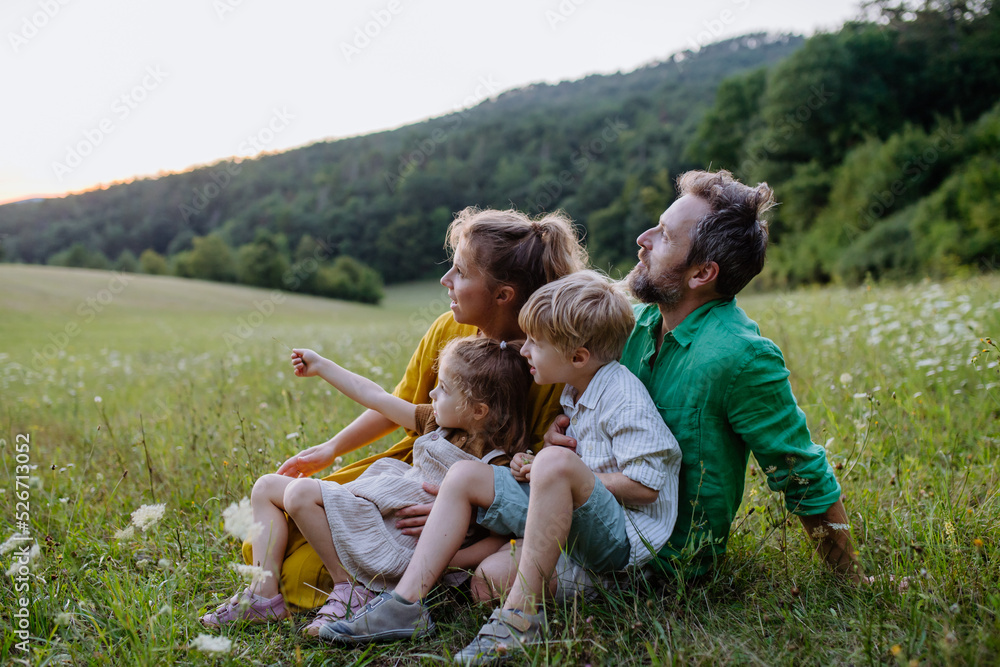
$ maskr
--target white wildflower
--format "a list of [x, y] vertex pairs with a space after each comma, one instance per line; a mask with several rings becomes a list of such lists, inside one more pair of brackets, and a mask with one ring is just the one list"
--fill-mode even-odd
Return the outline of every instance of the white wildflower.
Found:
[[59, 498], [59, 500], [60, 503], [64, 504], [68, 503], [69, 499], [68, 497], [63, 497]]
[[828, 522], [827, 525], [832, 529], [836, 531], [848, 531], [850, 528], [849, 524], [843, 523], [832, 523]]
[[56, 624], [61, 625], [71, 625], [73, 622], [73, 614], [66, 612], [62, 612], [56, 615], [55, 620]]
[[170, 560], [165, 558], [158, 559], [157, 565], [159, 569], [170, 569], [172, 564]]
[[769, 474], [773, 473], [777, 471], [777, 467], [773, 465], [772, 466], [768, 466], [764, 471], [765, 473]]
[[224, 529], [230, 534], [242, 540], [253, 540], [263, 532], [263, 525], [254, 521], [253, 513], [249, 498], [244, 497], [239, 503], [233, 503], [223, 511]]
[[30, 567], [32, 562], [40, 555], [40, 548], [38, 544], [34, 544], [27, 554], [16, 555], [6, 573], [7, 576], [15, 576], [22, 573], [21, 568], [26, 567]]
[[860, 393], [856, 393], [851, 396], [855, 399], [860, 399], [867, 398], [869, 395], [865, 392], [858, 392]]
[[125, 528], [121, 530], [116, 531], [114, 536], [116, 540], [122, 541], [131, 539], [134, 535], [134, 526], [130, 524]]
[[143, 505], [131, 513], [132, 522], [136, 528], [140, 529], [144, 532], [161, 520], [165, 511], [165, 504], [157, 504], [153, 505]]
[[286, 435], [286, 440], [291, 440], [296, 439], [300, 437], [300, 434], [297, 432], [293, 432]]
[[851, 374], [845, 372], [841, 374], [839, 380], [842, 385], [847, 385], [852, 382], [853, 378]]
[[242, 578], [250, 580], [251, 588], [255, 589], [260, 585], [266, 582], [267, 579], [272, 576], [272, 573], [258, 566], [249, 565], [238, 563], [232, 563], [229, 567], [239, 573]]
[[0, 544], [0, 555], [6, 554], [14, 549], [22, 542], [30, 538], [26, 535], [16, 532], [15, 531], [4, 543]]
[[208, 653], [227, 653], [231, 651], [232, 643], [229, 638], [222, 636], [215, 636], [204, 634], [200, 634], [191, 643], [190, 647]]
[[102, 397], [100, 396], [95, 396], [94, 398], [94, 402], [97, 403], [101, 403], [102, 401]]

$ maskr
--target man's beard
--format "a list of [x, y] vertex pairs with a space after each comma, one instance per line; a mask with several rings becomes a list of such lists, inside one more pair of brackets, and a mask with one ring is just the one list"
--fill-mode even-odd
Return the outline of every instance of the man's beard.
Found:
[[683, 279], [684, 271], [675, 267], [666, 270], [653, 278], [645, 264], [640, 263], [627, 275], [627, 283], [633, 295], [643, 303], [653, 303], [667, 310], [672, 310], [681, 300], [683, 296]]

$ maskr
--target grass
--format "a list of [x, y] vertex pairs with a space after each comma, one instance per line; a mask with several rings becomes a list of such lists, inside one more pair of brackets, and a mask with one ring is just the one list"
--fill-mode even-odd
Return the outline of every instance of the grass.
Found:
[[[221, 633], [233, 642], [228, 652], [213, 655], [191, 647], [202, 630], [196, 617], [240, 585], [227, 563], [238, 559], [238, 544], [223, 532], [221, 510], [249, 493], [254, 480], [303, 447], [325, 440], [360, 411], [318, 380], [293, 378], [285, 346], [311, 346], [391, 388], [429, 321], [446, 308], [441, 288], [429, 283], [391, 288], [383, 307], [372, 307], [164, 277], [126, 276], [127, 284], [105, 272], [0, 265], [1, 540], [14, 531], [18, 490], [15, 446], [30, 436], [30, 533], [41, 549], [28, 578], [4, 577], [0, 583], [4, 617], [15, 621], [0, 631], [0, 663], [99, 665], [222, 664], [435, 664], [468, 641], [490, 609], [472, 604], [461, 590], [440, 591], [433, 599], [438, 635], [426, 641], [344, 651], [301, 639], [291, 624]], [[997, 349], [984, 340], [1000, 333], [1000, 278], [994, 276], [940, 284], [823, 289], [749, 296], [739, 302], [785, 352], [793, 386], [817, 442], [825, 443], [844, 489], [857, 549], [874, 585], [850, 587], [824, 570], [798, 525], [752, 467], [727, 560], [704, 581], [678, 584], [623, 575], [596, 598], [551, 610], [553, 642], [520, 658], [522, 664], [990, 664], [1000, 651], [998, 472], [1000, 396]], [[163, 521], [129, 539], [114, 538], [141, 504], [166, 503]], [[15, 629], [22, 596], [27, 602], [30, 653], [19, 652]], [[1, 556], [5, 571], [13, 554]]]

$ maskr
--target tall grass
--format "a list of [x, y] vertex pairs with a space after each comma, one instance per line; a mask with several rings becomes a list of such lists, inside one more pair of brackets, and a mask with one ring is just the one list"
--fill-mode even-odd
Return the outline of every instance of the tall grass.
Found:
[[[32, 664], [345, 664], [374, 665], [434, 663], [465, 645], [489, 611], [458, 590], [442, 590], [432, 598], [440, 632], [430, 640], [347, 651], [301, 638], [292, 621], [264, 628], [223, 630], [232, 647], [219, 654], [198, 650], [199, 614], [241, 586], [228, 564], [238, 558], [238, 544], [223, 531], [221, 509], [249, 494], [254, 480], [300, 449], [328, 438], [360, 411], [320, 381], [293, 377], [285, 345], [312, 347], [391, 388], [431, 317], [445, 309], [439, 286], [411, 286], [393, 289], [380, 309], [290, 295], [257, 319], [269, 292], [138, 275], [89, 321], [80, 306], [109, 286], [107, 273], [0, 266], [0, 372], [3, 478], [0, 482], [0, 541], [15, 531], [17, 434], [30, 435], [30, 534], [41, 549], [28, 577], [29, 654], [18, 650], [16, 578], [2, 578], [4, 616], [13, 622], [0, 634], [0, 664], [22, 659]], [[784, 351], [796, 393], [817, 442], [824, 443], [843, 486], [857, 550], [874, 584], [851, 587], [824, 570], [798, 524], [752, 466], [727, 560], [711, 575], [698, 582], [666, 582], [623, 574], [596, 598], [550, 609], [552, 642], [521, 657], [523, 664], [983, 664], [995, 662], [1000, 643], [997, 549], [1000, 386], [995, 339], [1000, 331], [1000, 279], [991, 277], [944, 284], [817, 290], [747, 297], [739, 302]], [[141, 505], [166, 504], [163, 520], [129, 538], [115, 538]], [[58, 351], [51, 338], [73, 321], [80, 327]], [[240, 336], [241, 317], [250, 333]]]

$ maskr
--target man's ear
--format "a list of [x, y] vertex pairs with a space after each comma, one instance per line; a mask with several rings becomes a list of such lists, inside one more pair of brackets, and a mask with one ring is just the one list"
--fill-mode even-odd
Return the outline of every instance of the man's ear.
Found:
[[591, 356], [589, 350], [584, 347], [578, 347], [573, 352], [571, 356], [571, 362], [575, 367], [579, 368], [587, 364]]
[[489, 411], [489, 406], [484, 403], [475, 403], [472, 410], [472, 415], [474, 419], [478, 421], [484, 419], [488, 415]]
[[496, 293], [496, 300], [498, 305], [506, 305], [513, 302], [515, 295], [515, 291], [513, 287], [508, 285], [504, 285], [499, 287]]
[[719, 273], [719, 267], [716, 262], [710, 261], [693, 268], [696, 270], [688, 279], [688, 285], [693, 291], [703, 287], [711, 285], [714, 291], [714, 284], [718, 277]]

